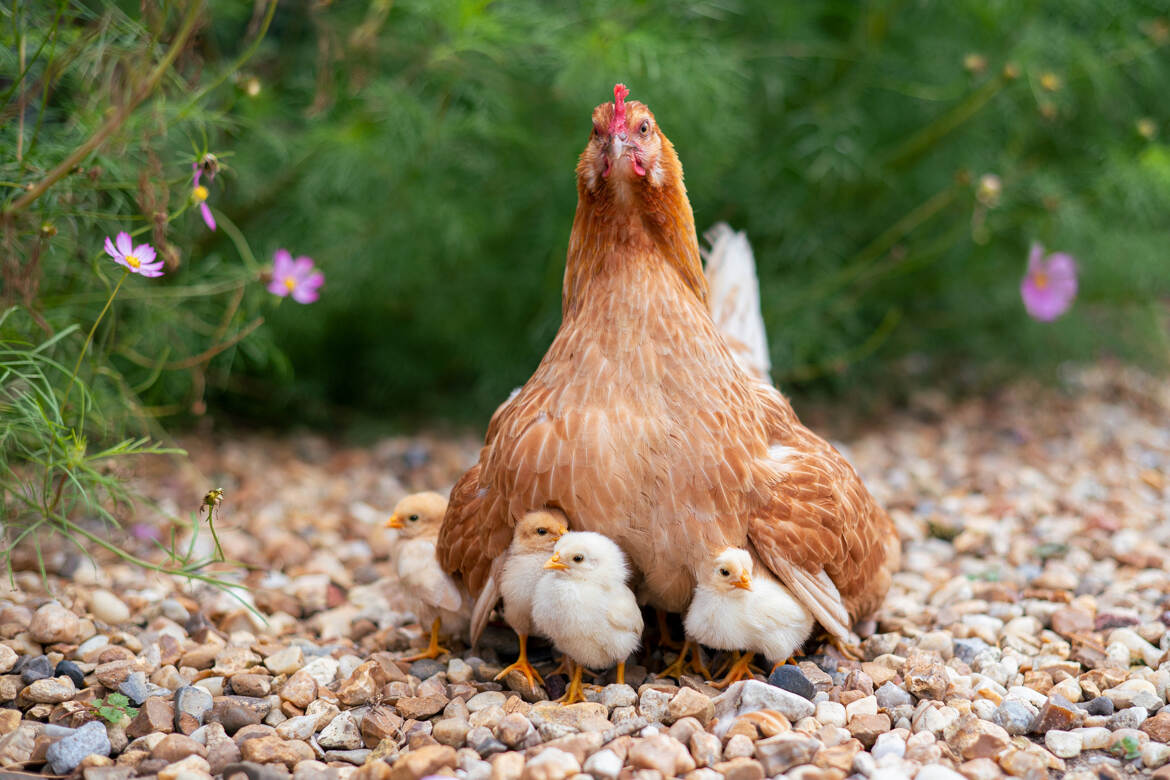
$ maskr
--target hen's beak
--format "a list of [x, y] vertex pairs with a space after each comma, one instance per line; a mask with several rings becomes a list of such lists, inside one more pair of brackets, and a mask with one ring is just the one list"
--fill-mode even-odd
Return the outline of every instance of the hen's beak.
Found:
[[752, 588], [751, 578], [745, 571], [741, 576], [739, 580], [733, 583], [734, 587], [750, 591]]
[[618, 133], [611, 136], [610, 149], [610, 157], [613, 159], [618, 159], [624, 154], [625, 150], [632, 145], [627, 142], [628, 136], [624, 133]]
[[404, 524], [400, 516], [394, 513], [386, 522], [385, 527], [396, 529], [404, 529]]
[[566, 570], [570, 567], [560, 560], [559, 553], [554, 552], [553, 556], [544, 564], [543, 568], [547, 569], [562, 570]]

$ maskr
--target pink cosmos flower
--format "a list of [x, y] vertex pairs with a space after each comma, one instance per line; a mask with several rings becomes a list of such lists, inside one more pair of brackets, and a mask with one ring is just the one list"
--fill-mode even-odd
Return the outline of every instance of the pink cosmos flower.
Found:
[[[217, 227], [215, 220], [206, 200], [209, 195], [209, 191], [207, 187], [199, 183], [203, 172], [198, 162], [193, 164], [193, 183], [192, 198], [199, 206], [204, 221], [210, 230], [215, 231]], [[209, 180], [213, 177], [210, 173]]]
[[313, 270], [313, 260], [306, 256], [299, 256], [294, 260], [287, 249], [278, 249], [274, 255], [274, 265], [272, 279], [267, 288], [269, 292], [280, 297], [290, 296], [299, 303], [306, 304], [316, 301], [319, 296], [318, 291], [325, 281], [323, 273]]
[[134, 246], [130, 235], [126, 232], [119, 232], [113, 242], [107, 235], [104, 246], [105, 252], [117, 263], [132, 272], [147, 277], [159, 277], [163, 275], [162, 267], [165, 263], [161, 260], [155, 262], [156, 252], [154, 248], [148, 244], [141, 244]]
[[1068, 310], [1076, 296], [1078, 287], [1076, 264], [1072, 256], [1058, 252], [1045, 256], [1043, 246], [1037, 243], [1032, 246], [1029, 256], [1027, 272], [1020, 285], [1020, 293], [1028, 314], [1038, 321], [1047, 322], [1055, 320]]

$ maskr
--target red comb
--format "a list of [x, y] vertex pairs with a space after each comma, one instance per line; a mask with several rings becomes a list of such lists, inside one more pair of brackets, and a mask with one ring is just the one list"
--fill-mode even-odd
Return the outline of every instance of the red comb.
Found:
[[626, 120], [626, 107], [624, 101], [625, 97], [629, 95], [629, 90], [623, 83], [616, 83], [614, 89], [614, 101], [615, 109], [613, 119], [611, 123], [611, 132], [615, 133], [625, 126]]

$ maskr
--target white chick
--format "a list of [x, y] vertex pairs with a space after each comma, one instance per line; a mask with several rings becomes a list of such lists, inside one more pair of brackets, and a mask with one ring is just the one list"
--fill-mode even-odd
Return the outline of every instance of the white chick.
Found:
[[430, 623], [430, 641], [427, 649], [403, 660], [435, 658], [449, 651], [439, 644], [440, 632], [448, 636], [465, 633], [470, 621], [471, 601], [465, 589], [441, 568], [436, 555], [436, 542], [448, 500], [434, 491], [408, 495], [398, 503], [387, 523], [387, 527], [398, 529], [402, 537], [396, 551], [396, 568], [402, 587], [415, 601], [414, 612], [424, 626]]
[[641, 612], [633, 592], [626, 584], [631, 572], [623, 551], [608, 537], [592, 532], [570, 532], [561, 537], [544, 566], [547, 571], [538, 582], [532, 602], [532, 619], [537, 630], [552, 640], [557, 649], [574, 661], [573, 675], [563, 703], [584, 701], [581, 679], [583, 666], [603, 668], [617, 663], [617, 681], [624, 684], [624, 661], [639, 645], [643, 627]]
[[738, 657], [721, 686], [750, 677], [750, 663], [755, 653], [760, 653], [778, 666], [788, 660], [810, 635], [815, 620], [799, 601], [764, 569], [753, 579], [753, 559], [746, 549], [729, 547], [718, 553], [707, 568], [699, 572], [699, 581], [685, 619], [685, 627], [689, 636], [711, 648], [746, 652]]

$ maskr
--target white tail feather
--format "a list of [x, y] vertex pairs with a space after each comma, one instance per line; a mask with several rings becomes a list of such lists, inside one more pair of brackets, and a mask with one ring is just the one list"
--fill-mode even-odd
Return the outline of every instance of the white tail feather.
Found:
[[759, 286], [754, 257], [745, 233], [735, 231], [725, 223], [718, 223], [706, 232], [705, 238], [711, 245], [709, 250], [702, 252], [706, 261], [705, 272], [709, 287], [710, 309], [713, 320], [736, 359], [744, 369], [764, 383], [770, 383], [770, 360], [766, 332], [761, 312]]

